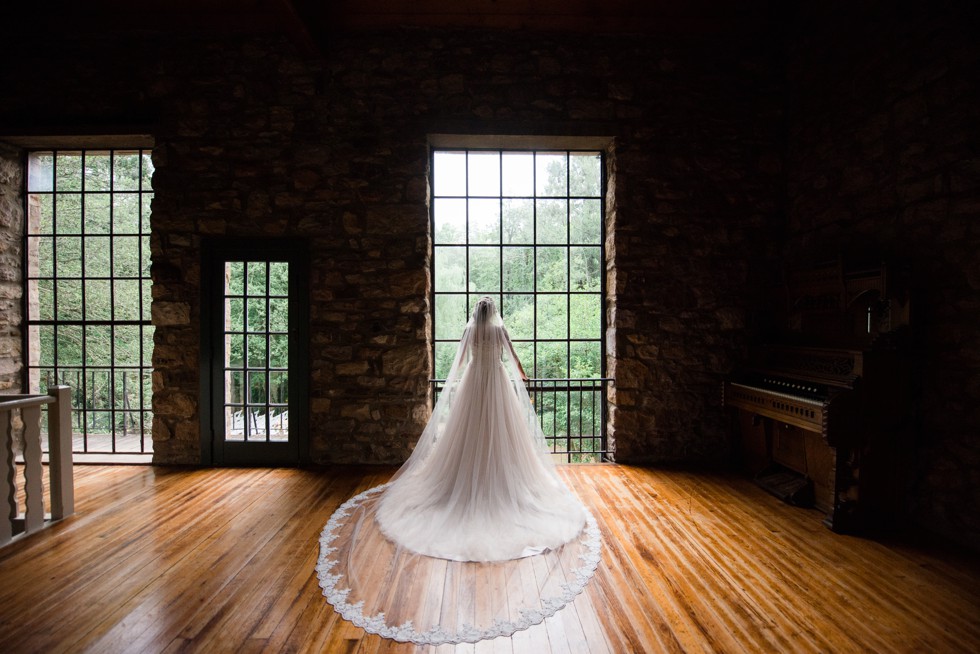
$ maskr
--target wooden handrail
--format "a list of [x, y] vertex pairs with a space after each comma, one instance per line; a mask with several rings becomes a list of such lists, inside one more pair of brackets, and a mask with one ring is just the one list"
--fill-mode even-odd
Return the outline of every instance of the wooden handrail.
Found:
[[[70, 386], [53, 386], [48, 388], [48, 395], [0, 395], [0, 413], [7, 413], [0, 417], [0, 546], [10, 542], [15, 535], [32, 533], [55, 521], [74, 513]], [[25, 511], [23, 517], [18, 514], [13, 441], [13, 411], [20, 409], [24, 430], [24, 489]], [[45, 518], [42, 477], [43, 472], [40, 434], [41, 408], [48, 404], [49, 481], [50, 493], [50, 519]]]

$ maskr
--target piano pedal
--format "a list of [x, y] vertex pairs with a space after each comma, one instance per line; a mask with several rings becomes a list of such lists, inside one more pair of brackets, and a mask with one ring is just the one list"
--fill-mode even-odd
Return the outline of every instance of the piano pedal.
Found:
[[812, 480], [802, 474], [781, 466], [775, 465], [762, 471], [755, 476], [755, 482], [766, 491], [791, 505], [808, 508], [813, 508], [815, 499]]

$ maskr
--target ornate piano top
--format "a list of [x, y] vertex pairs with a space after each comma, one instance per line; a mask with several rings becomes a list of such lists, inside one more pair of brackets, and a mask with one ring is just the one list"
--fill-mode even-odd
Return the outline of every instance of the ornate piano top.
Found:
[[811, 382], [815, 385], [832, 386], [852, 388], [863, 373], [863, 351], [852, 349], [785, 346], [769, 345], [759, 348], [754, 354], [750, 371], [765, 373], [772, 377], [791, 377], [803, 382]]
[[826, 439], [829, 417], [838, 399], [854, 390], [863, 372], [864, 359], [862, 350], [768, 345], [753, 352], [752, 365], [733, 373], [723, 385], [723, 404], [740, 408], [823, 434]]
[[773, 395], [795, 399], [820, 405], [825, 402], [829, 394], [827, 386], [823, 384], [818, 384], [799, 379], [783, 377], [762, 373], [745, 372], [745, 373], [733, 376], [730, 381], [733, 385], [745, 388], [765, 390]]

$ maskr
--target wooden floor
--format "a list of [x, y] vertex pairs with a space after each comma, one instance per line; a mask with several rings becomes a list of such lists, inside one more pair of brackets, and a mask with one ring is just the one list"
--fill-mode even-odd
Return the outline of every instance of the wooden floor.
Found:
[[356, 493], [385, 481], [390, 469], [340, 468], [315, 471], [272, 469], [193, 470], [130, 466], [76, 466], [77, 515], [0, 550], [0, 651], [6, 652], [350, 652], [533, 652], [973, 652], [980, 651], [980, 571], [976, 557], [904, 540], [881, 542], [833, 534], [823, 527], [817, 513], [785, 506], [740, 477], [606, 465], [561, 467], [562, 475], [595, 514], [604, 538], [603, 562], [584, 593], [547, 622], [513, 636], [470, 645], [418, 648], [368, 635], [340, 619], [322, 597], [314, 570], [320, 529], [338, 505]]

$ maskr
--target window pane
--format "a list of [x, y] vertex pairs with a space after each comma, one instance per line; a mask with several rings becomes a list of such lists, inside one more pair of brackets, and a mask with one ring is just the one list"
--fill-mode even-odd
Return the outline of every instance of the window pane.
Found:
[[273, 298], [270, 300], [269, 317], [269, 330], [273, 332], [286, 332], [289, 327], [288, 317], [289, 319], [288, 308], [289, 302], [287, 298]]
[[263, 332], [267, 329], [266, 310], [266, 302], [265, 298], [248, 298], [248, 317], [247, 324], [249, 332]]
[[56, 319], [61, 320], [80, 320], [82, 317], [82, 284], [81, 280], [60, 280], [56, 282], [56, 288], [57, 314]]
[[564, 244], [568, 242], [568, 202], [564, 200], [537, 200], [536, 205], [536, 242], [546, 244]]
[[270, 402], [276, 404], [283, 404], [287, 403], [289, 398], [288, 391], [288, 372], [271, 372], [269, 378], [269, 386]]
[[[155, 328], [152, 326], [142, 326], [141, 328], [143, 341], [143, 358], [140, 365], [149, 366], [152, 364], [152, 359], [154, 340], [154, 334]], [[149, 394], [146, 398], [147, 405], [149, 405]], [[148, 377], [150, 376], [148, 372]]]
[[29, 195], [28, 209], [32, 226], [31, 233], [38, 234], [50, 234], [54, 233], [54, 196], [49, 194]]
[[114, 327], [115, 359], [116, 365], [133, 366], [139, 365], [140, 361], [140, 345], [141, 327], [134, 325], [119, 325]]
[[560, 339], [568, 338], [568, 328], [567, 295], [539, 295], [537, 299], [537, 338]]
[[81, 277], [82, 273], [82, 264], [83, 260], [81, 250], [81, 245], [82, 239], [78, 237], [57, 237], [55, 245], [57, 249], [56, 254], [56, 274], [60, 277]]
[[148, 236], [141, 237], [140, 246], [141, 250], [140, 254], [141, 260], [141, 264], [140, 275], [149, 283], [151, 279], [151, 256], [150, 237]]
[[103, 280], [93, 280], [89, 279], [84, 281], [85, 297], [85, 316], [86, 320], [105, 321], [111, 320], [112, 315], [111, 288], [111, 281], [107, 279]]
[[532, 200], [524, 199], [520, 200], [504, 200], [502, 207], [502, 230], [503, 242], [509, 244], [529, 244], [534, 242], [534, 206]]
[[226, 295], [244, 295], [244, 262], [227, 262], [225, 275], [226, 277]]
[[50, 366], [54, 364], [55, 360], [54, 354], [55, 334], [55, 327], [47, 325], [31, 326], [32, 334], [36, 334], [36, 338], [39, 346], [37, 354], [37, 361], [31, 363], [42, 366]]
[[569, 159], [569, 195], [574, 196], [590, 196], [597, 197], [601, 195], [601, 157], [596, 153], [571, 153]]
[[[245, 372], [236, 371], [226, 372], [226, 382], [228, 397], [228, 404], [239, 405], [244, 404], [244, 377]], [[242, 427], [239, 424], [239, 429]]]
[[502, 315], [509, 334], [512, 339], [534, 339], [534, 325], [535, 311], [534, 294], [510, 294], [503, 296]]
[[601, 269], [601, 247], [570, 247], [569, 251], [571, 268], [571, 278], [570, 289], [580, 291], [601, 291], [601, 277], [603, 273]]
[[546, 378], [563, 379], [568, 377], [567, 355], [568, 351], [568, 342], [540, 342], [536, 343], [537, 365], [535, 377]]
[[113, 185], [115, 191], [120, 191], [139, 190], [140, 178], [140, 156], [138, 152], [116, 152], [114, 156], [113, 169]]
[[264, 296], [268, 293], [266, 265], [266, 262], [249, 262], [246, 264], [247, 284], [247, 291], [248, 295], [259, 296]]
[[119, 193], [112, 196], [112, 208], [113, 230], [115, 234], [138, 234], [140, 231], [140, 214], [139, 195], [135, 193]]
[[29, 241], [29, 245], [31, 256], [30, 261], [31, 267], [36, 266], [36, 270], [34, 274], [41, 277], [48, 277], [53, 276], [54, 272], [53, 261], [54, 263], [54, 237], [30, 237]]
[[285, 334], [274, 334], [269, 337], [270, 345], [270, 366], [277, 368], [284, 368], [288, 367], [289, 361], [288, 357], [289, 351], [289, 337]]
[[565, 196], [568, 188], [567, 162], [565, 153], [538, 153], [535, 158], [535, 190], [537, 196]]
[[81, 365], [82, 361], [82, 343], [83, 331], [81, 326], [75, 325], [62, 325], [57, 328], [56, 334], [57, 342], [57, 364], [62, 365]]
[[469, 242], [479, 244], [495, 244], [500, 242], [500, 201], [495, 199], [491, 200], [480, 199], [469, 201]]
[[534, 270], [535, 260], [534, 249], [530, 247], [505, 247], [503, 251], [503, 291], [534, 291]]
[[33, 280], [28, 284], [32, 290], [30, 295], [37, 298], [37, 308], [36, 315], [31, 316], [39, 320], [54, 320], [54, 293], [53, 289], [54, 283], [52, 280]]
[[437, 295], [435, 299], [435, 338], [440, 339], [457, 339], [461, 338], [468, 316], [466, 295]]
[[[138, 236], [118, 236], [112, 239], [113, 253], [113, 275], [119, 277], [138, 277], [140, 274], [140, 241]], [[101, 239], [107, 242], [110, 239]]]
[[112, 337], [111, 328], [105, 324], [98, 326], [90, 326], [85, 328], [85, 356], [87, 365], [108, 366], [112, 364]]
[[464, 196], [466, 192], [466, 156], [465, 152], [436, 151], [433, 157], [433, 180], [434, 194], [438, 196]]
[[246, 329], [245, 312], [245, 300], [241, 298], [226, 298], [225, 321], [225, 329], [228, 331], [243, 331]]
[[141, 205], [140, 209], [141, 219], [141, 233], [149, 233], [151, 230], [150, 223], [153, 194], [151, 193], [141, 193]]
[[602, 235], [601, 212], [601, 200], [582, 200], [578, 199], [570, 201], [569, 214], [569, 239], [571, 243], [588, 244], [600, 244]]
[[114, 312], [114, 320], [140, 320], [139, 304], [140, 280], [117, 280], [112, 281], [115, 295]]
[[264, 335], [252, 335], [247, 337], [248, 357], [247, 365], [251, 368], [264, 368], [267, 362], [266, 353], [266, 339]]
[[457, 343], [455, 342], [437, 342], [435, 345], [435, 357], [434, 366], [436, 379], [445, 379], [449, 372], [457, 349]]
[[[106, 236], [102, 237], [95, 237], [89, 236], [84, 238], [85, 251], [84, 256], [84, 261], [85, 275], [88, 277], [109, 277], [111, 273], [110, 264], [110, 253], [111, 237]], [[59, 248], [60, 246], [60, 241], [65, 239], [59, 239]]]
[[537, 257], [537, 263], [536, 278], [538, 291], [568, 291], [567, 276], [567, 249], [559, 247], [540, 247], [536, 249]]
[[468, 196], [496, 196], [500, 194], [500, 155], [496, 152], [470, 152], [468, 159]]
[[82, 190], [82, 165], [80, 152], [59, 152], [56, 158], [56, 164], [55, 187], [57, 191], [61, 192]]
[[141, 185], [143, 190], [148, 191], [152, 189], [151, 180], [154, 169], [150, 152], [145, 152], [141, 155], [142, 173]]
[[529, 197], [534, 195], [534, 154], [529, 152], [503, 152], [502, 157], [502, 195], [509, 197]]
[[151, 321], [152, 293], [152, 284], [150, 280], [142, 279], [140, 282], [140, 286], [142, 294], [142, 307], [140, 319], [146, 322]]
[[576, 294], [570, 296], [570, 338], [594, 338], [601, 333], [601, 300], [599, 294], [588, 294], [584, 295]]
[[500, 291], [500, 249], [493, 247], [475, 247], [470, 249], [470, 291], [478, 293], [494, 293]]
[[270, 262], [269, 266], [270, 274], [270, 281], [269, 294], [273, 296], [287, 297], [289, 292], [289, 264], [286, 262]]
[[98, 191], [110, 191], [110, 172], [111, 162], [108, 152], [87, 151], [84, 156], [84, 163], [85, 191], [89, 192]]
[[435, 271], [434, 290], [438, 292], [443, 291], [466, 291], [467, 252], [465, 247], [456, 247], [436, 246], [434, 254], [434, 267]]
[[[249, 385], [249, 394], [247, 399], [249, 404], [257, 405], [267, 403], [268, 399], [267, 392], [267, 374], [263, 371], [252, 371], [248, 373]], [[260, 420], [259, 423], [264, 423], [264, 420]]]
[[54, 157], [52, 152], [36, 152], [30, 154], [28, 160], [28, 192], [49, 192], [53, 190], [53, 173]]
[[225, 349], [226, 367], [239, 368], [244, 366], [244, 347], [245, 337], [241, 334], [225, 334]]
[[513, 342], [514, 349], [523, 368], [526, 376], [530, 378], [535, 378], [540, 376], [536, 374], [534, 352], [535, 354], [535, 347], [533, 342]]
[[59, 234], [80, 234], [82, 225], [82, 205], [81, 194], [58, 194], [55, 199], [55, 231]]
[[466, 200], [460, 199], [435, 199], [433, 215], [434, 219], [434, 242], [438, 244], [451, 244], [464, 243], [466, 239]]
[[86, 233], [91, 234], [109, 234], [111, 222], [110, 215], [110, 195], [107, 193], [99, 193], [97, 194], [86, 194], [84, 204], [84, 215], [85, 219], [84, 228]]

